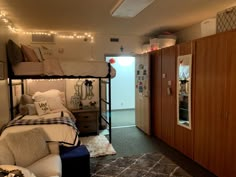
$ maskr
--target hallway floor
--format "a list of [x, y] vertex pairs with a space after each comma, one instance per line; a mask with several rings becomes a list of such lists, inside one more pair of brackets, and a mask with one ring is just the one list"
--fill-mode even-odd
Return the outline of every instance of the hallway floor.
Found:
[[112, 123], [112, 127], [116, 127], [129, 126], [134, 126], [135, 124], [135, 109], [127, 109], [123, 110], [113, 110], [111, 113]]

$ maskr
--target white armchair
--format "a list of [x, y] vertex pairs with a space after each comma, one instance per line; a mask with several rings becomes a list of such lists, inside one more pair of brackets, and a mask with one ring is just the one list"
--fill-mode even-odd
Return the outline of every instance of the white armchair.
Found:
[[[61, 177], [62, 171], [62, 166], [61, 159], [59, 153], [59, 144], [55, 142], [47, 143], [46, 140], [46, 135], [43, 130], [44, 129], [38, 128], [34, 128], [34, 129], [22, 132], [16, 133], [11, 133], [6, 136], [2, 139], [0, 139], [0, 168], [5, 169], [3, 168], [8, 168], [12, 169], [13, 168], [17, 169], [18, 167], [24, 172], [22, 169], [28, 169], [29, 171], [28, 176], [30, 173], [33, 177], [33, 174], [38, 177]], [[26, 174], [25, 177], [28, 177]]]

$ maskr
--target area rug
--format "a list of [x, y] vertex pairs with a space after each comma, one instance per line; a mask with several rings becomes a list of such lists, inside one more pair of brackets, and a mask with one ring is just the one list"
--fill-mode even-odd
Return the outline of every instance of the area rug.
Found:
[[81, 142], [81, 144], [85, 145], [90, 153], [90, 157], [97, 157], [101, 156], [112, 155], [116, 154], [116, 152], [113, 147], [112, 144], [110, 144], [107, 138], [103, 135], [96, 135], [98, 136], [94, 136], [82, 137], [80, 138]]
[[91, 161], [90, 165], [91, 173], [91, 177], [147, 177], [193, 177], [189, 174], [183, 169], [161, 153], [157, 152], [158, 153], [146, 153], [144, 154], [117, 158], [106, 160], [100, 158], [96, 158], [96, 159]]

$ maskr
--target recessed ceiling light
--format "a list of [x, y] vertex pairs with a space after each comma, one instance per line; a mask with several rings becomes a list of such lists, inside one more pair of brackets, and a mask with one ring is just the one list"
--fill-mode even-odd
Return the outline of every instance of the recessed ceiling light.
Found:
[[155, 0], [119, 0], [118, 2], [111, 11], [112, 16], [115, 17], [130, 18], [134, 17], [139, 13], [145, 8], [151, 4]]

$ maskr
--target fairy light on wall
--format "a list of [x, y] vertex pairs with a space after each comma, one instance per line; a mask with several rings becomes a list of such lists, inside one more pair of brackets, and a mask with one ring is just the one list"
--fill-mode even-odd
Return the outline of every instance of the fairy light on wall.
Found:
[[8, 19], [5, 12], [4, 11], [0, 11], [0, 20], [4, 22], [10, 31], [15, 33], [16, 31], [17, 33], [17, 29], [16, 29], [11, 21], [11, 20]]
[[89, 33], [79, 34], [79, 35], [75, 33], [72, 35], [62, 35], [58, 34], [57, 36], [64, 39], [83, 39], [84, 41], [88, 41], [92, 43], [94, 42], [94, 37]]
[[81, 34], [65, 32], [43, 31], [28, 31], [20, 29], [15, 28], [15, 27], [11, 20], [6, 16], [6, 12], [0, 10], [0, 20], [4, 22], [10, 31], [14, 33], [20, 33], [26, 35], [31, 35], [35, 34], [40, 35], [47, 35], [49, 36], [54, 35], [60, 37], [58, 38], [69, 39], [81, 39], [87, 42], [87, 41], [93, 43], [94, 41], [94, 36], [93, 38], [92, 34], [88, 33]]

